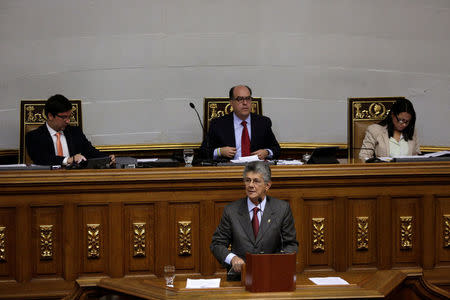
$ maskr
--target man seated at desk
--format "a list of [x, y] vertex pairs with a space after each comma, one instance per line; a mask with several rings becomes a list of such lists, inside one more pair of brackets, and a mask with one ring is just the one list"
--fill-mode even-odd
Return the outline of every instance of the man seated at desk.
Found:
[[[210, 250], [219, 262], [236, 272], [240, 272], [247, 252], [255, 254], [264, 253], [268, 254], [280, 252], [291, 253], [298, 252], [298, 242], [296, 238], [296, 230], [294, 224], [294, 220], [289, 203], [266, 195], [271, 185], [271, 172], [270, 167], [266, 162], [256, 161], [246, 165], [243, 175], [247, 197], [228, 204], [225, 208], [220, 222], [213, 235]], [[228, 248], [231, 243], [231, 252]]]
[[205, 157], [217, 159], [221, 158], [234, 159], [244, 156], [257, 155], [260, 160], [278, 158], [280, 153], [280, 147], [272, 131], [272, 124], [270, 118], [263, 116], [251, 113], [252, 101], [251, 90], [248, 86], [238, 85], [229, 90], [230, 103], [233, 109], [233, 113], [211, 120], [209, 131], [201, 147], [201, 152]]
[[[88, 140], [79, 127], [70, 126], [69, 124], [72, 111], [72, 105], [68, 99], [63, 95], [57, 94], [49, 98], [45, 105], [45, 113], [47, 117], [47, 122], [35, 130], [31, 131], [26, 134], [26, 146], [28, 154], [35, 164], [44, 165], [70, 165], [84, 161], [91, 158], [102, 157], [106, 155], [96, 149]], [[110, 155], [111, 161], [115, 160], [114, 155]]]

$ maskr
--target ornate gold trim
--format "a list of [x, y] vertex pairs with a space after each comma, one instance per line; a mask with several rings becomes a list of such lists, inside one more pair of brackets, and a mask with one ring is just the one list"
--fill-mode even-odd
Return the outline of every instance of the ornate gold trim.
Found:
[[450, 214], [444, 214], [443, 217], [443, 247], [446, 248], [450, 248]]
[[0, 262], [6, 262], [6, 227], [4, 226], [0, 226]]
[[412, 216], [400, 216], [400, 249], [405, 250], [407, 250], [412, 249], [413, 245], [412, 246], [413, 228], [412, 222], [413, 218]]
[[95, 259], [100, 257], [100, 224], [87, 224], [87, 257], [90, 259]]
[[324, 244], [325, 242], [324, 238], [325, 234], [325, 226], [324, 222], [325, 218], [312, 218], [312, 251], [315, 252], [324, 252], [325, 250]]
[[360, 217], [356, 217], [357, 223], [357, 231], [356, 240], [357, 250], [368, 250], [369, 246], [369, 217], [367, 216], [364, 216]]
[[146, 247], [146, 223], [133, 223], [133, 249], [134, 249], [133, 253], [133, 257], [145, 257], [146, 255], [145, 249]]
[[53, 225], [40, 225], [40, 259], [43, 260], [51, 260], [53, 257]]
[[178, 224], [178, 255], [181, 256], [187, 256], [191, 255], [192, 247], [192, 236], [191, 234], [192, 230], [191, 225], [191, 221], [179, 221]]

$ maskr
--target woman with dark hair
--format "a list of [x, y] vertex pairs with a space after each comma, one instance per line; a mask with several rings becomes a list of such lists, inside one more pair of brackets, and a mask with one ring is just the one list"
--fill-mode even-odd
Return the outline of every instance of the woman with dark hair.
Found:
[[420, 154], [420, 146], [418, 142], [417, 135], [415, 128], [416, 114], [412, 104], [408, 99], [398, 99], [393, 105], [386, 118], [377, 124], [373, 124], [368, 127], [361, 148], [362, 149], [359, 154], [359, 158], [364, 161], [375, 156], [378, 157], [387, 157], [408, 156]]

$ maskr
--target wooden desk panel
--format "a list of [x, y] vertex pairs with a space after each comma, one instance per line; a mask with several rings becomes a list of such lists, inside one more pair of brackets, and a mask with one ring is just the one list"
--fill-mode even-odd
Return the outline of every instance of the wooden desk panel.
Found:
[[[39, 280], [42, 290], [48, 283], [48, 289], [55, 288], [54, 282], [73, 283], [77, 278], [122, 277], [128, 275], [144, 275], [161, 276], [164, 264], [175, 264], [178, 274], [210, 275], [224, 271], [208, 250], [211, 237], [219, 221], [224, 205], [243, 196], [242, 167], [202, 167], [157, 169], [14, 171], [0, 172], [0, 298], [8, 283], [15, 283], [20, 294], [20, 287]], [[332, 271], [343, 272], [351, 270], [406, 268], [423, 268], [427, 275], [442, 286], [450, 285], [450, 163], [401, 163], [403, 164], [272, 166], [273, 183], [270, 195], [289, 201], [294, 215], [300, 248], [297, 258], [297, 271]], [[433, 274], [440, 271], [439, 281]]]

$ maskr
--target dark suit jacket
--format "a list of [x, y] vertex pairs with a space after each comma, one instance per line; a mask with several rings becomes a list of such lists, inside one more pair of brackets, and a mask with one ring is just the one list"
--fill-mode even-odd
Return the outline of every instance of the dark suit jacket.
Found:
[[[35, 130], [31, 131], [26, 134], [26, 146], [28, 154], [35, 164], [44, 165], [61, 165], [64, 157], [56, 155], [52, 138], [47, 128], [46, 123]], [[95, 148], [92, 145], [87, 139], [79, 127], [67, 126], [64, 132], [67, 141], [70, 157], [80, 153], [88, 159], [91, 158], [106, 156]]]
[[298, 248], [298, 242], [296, 239], [296, 232], [293, 218], [289, 203], [272, 197], [266, 196], [266, 203], [261, 222], [259, 231], [256, 240], [254, 236], [251, 222], [248, 211], [247, 198], [244, 198], [231, 203], [225, 207], [221, 220], [212, 238], [210, 249], [218, 261], [223, 264], [225, 259], [230, 252], [227, 247], [231, 244], [231, 252], [245, 260], [245, 256], [246, 252], [253, 253], [277, 253], [283, 248], [284, 252], [289, 253], [297, 252]]
[[[214, 149], [227, 146], [236, 147], [233, 117], [233, 112], [222, 117], [213, 119], [210, 124], [210, 127], [207, 136], [203, 142], [201, 147], [200, 152], [203, 157], [212, 158]], [[280, 153], [280, 147], [272, 131], [272, 124], [270, 118], [252, 113], [251, 116], [251, 152], [261, 149], [270, 149], [273, 153], [273, 158], [275, 159], [279, 157]]]

